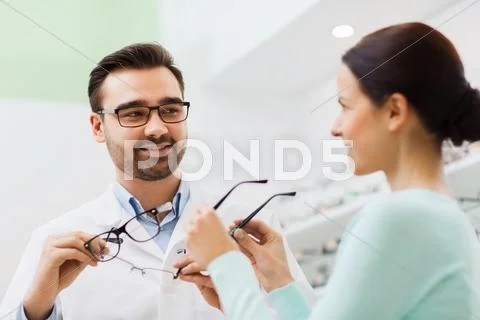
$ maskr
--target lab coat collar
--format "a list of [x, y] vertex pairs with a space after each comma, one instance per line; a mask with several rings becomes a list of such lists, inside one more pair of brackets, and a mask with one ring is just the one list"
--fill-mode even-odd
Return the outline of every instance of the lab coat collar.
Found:
[[101, 227], [105, 227], [106, 232], [110, 227], [118, 226], [122, 219], [122, 215], [124, 215], [124, 210], [115, 195], [113, 191], [113, 184], [110, 184], [107, 188], [105, 192], [94, 202], [98, 202], [97, 203], [95, 212], [90, 213], [94, 215], [94, 217], [96, 224]]

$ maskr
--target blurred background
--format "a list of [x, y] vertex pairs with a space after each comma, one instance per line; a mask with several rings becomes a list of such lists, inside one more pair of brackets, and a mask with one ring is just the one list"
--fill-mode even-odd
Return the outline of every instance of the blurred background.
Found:
[[[31, 232], [43, 223], [101, 194], [114, 178], [111, 162], [104, 146], [94, 143], [88, 121], [89, 111], [87, 85], [89, 72], [103, 56], [133, 42], [158, 41], [171, 52], [184, 75], [186, 86], [186, 100], [192, 103], [189, 119], [189, 136], [207, 143], [213, 155], [213, 171], [197, 183], [219, 194], [237, 181], [253, 177], [238, 164], [231, 179], [225, 179], [224, 155], [225, 141], [248, 157], [251, 140], [258, 141], [260, 160], [260, 178], [274, 179], [275, 160], [274, 141], [280, 139], [298, 140], [308, 146], [312, 156], [312, 168], [303, 178], [292, 181], [273, 181], [265, 188], [242, 189], [237, 195], [255, 207], [274, 191], [299, 191], [295, 200], [277, 200], [269, 207], [280, 217], [290, 244], [319, 294], [333, 268], [335, 253], [343, 227], [365, 202], [388, 189], [381, 173], [334, 183], [321, 173], [327, 164], [322, 159], [322, 148], [337, 112], [335, 76], [342, 53], [369, 32], [384, 26], [407, 21], [423, 21], [437, 28], [453, 41], [462, 57], [468, 77], [474, 87], [480, 84], [480, 48], [478, 40], [480, 1], [426, 0], [296, 0], [153, 0], [133, 1], [12, 0], [0, 2], [0, 138], [1, 142], [0, 171], [1, 176], [0, 251], [0, 298], [4, 294]], [[460, 149], [445, 145], [446, 170], [456, 196], [477, 199], [480, 191], [480, 155], [478, 145], [465, 145]], [[296, 149], [283, 154], [286, 171], [295, 171], [302, 165], [302, 158]], [[185, 167], [192, 171], [201, 166], [203, 158], [192, 150], [185, 158]], [[462, 203], [476, 225], [477, 210], [474, 203]]]

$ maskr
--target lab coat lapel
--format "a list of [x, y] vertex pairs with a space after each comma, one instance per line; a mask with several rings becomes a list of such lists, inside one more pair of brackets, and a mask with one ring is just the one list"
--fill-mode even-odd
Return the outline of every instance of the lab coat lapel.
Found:
[[[142, 252], [146, 255], [156, 260], [162, 261], [164, 257], [164, 252], [159, 246], [154, 239], [144, 242], [138, 242], [131, 239], [126, 235], [124, 235], [125, 241], [129, 241], [132, 248], [137, 248], [133, 251], [138, 253]], [[135, 230], [135, 234], [140, 238], [148, 239], [146, 238], [152, 237], [145, 228], [140, 223], [137, 219], [135, 219], [128, 223], [131, 224], [131, 230]], [[122, 214], [123, 216], [122, 223], [118, 225], [120, 226], [127, 221], [133, 217], [129, 214], [122, 208]]]
[[169, 258], [173, 253], [171, 248], [177, 248], [177, 244], [181, 242], [185, 239], [186, 235], [187, 225], [190, 220], [195, 214], [194, 209], [195, 205], [202, 203], [206, 203], [210, 204], [212, 200], [212, 195], [208, 194], [201, 189], [191, 188], [190, 191], [190, 197], [178, 221], [174, 230], [165, 254], [166, 257], [165, 260], [169, 260]]

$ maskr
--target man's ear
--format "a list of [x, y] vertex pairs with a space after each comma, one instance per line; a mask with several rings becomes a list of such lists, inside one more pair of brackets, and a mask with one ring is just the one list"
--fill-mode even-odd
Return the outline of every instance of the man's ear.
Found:
[[91, 113], [90, 118], [89, 117], [93, 135], [96, 142], [100, 143], [104, 143], [105, 142], [105, 138], [103, 120], [101, 116], [99, 114], [95, 113]]
[[397, 93], [393, 93], [388, 99], [384, 105], [387, 113], [387, 126], [389, 131], [395, 132], [399, 130], [406, 123], [409, 113], [409, 106], [407, 98], [403, 94]]

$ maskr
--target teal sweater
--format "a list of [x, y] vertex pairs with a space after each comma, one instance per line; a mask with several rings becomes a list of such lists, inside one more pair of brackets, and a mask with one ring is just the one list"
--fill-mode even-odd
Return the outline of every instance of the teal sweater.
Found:
[[431, 319], [480, 319], [479, 299], [474, 290], [478, 272], [478, 245], [471, 223], [455, 202], [442, 194], [420, 189], [411, 189], [392, 193], [365, 206], [352, 221], [343, 234], [334, 273], [328, 283], [324, 296], [311, 310], [294, 283], [273, 291], [267, 296], [262, 292], [248, 259], [239, 252], [230, 252], [219, 257], [210, 264], [208, 268], [219, 294], [224, 311], [229, 319], [301, 319], [344, 320]]

